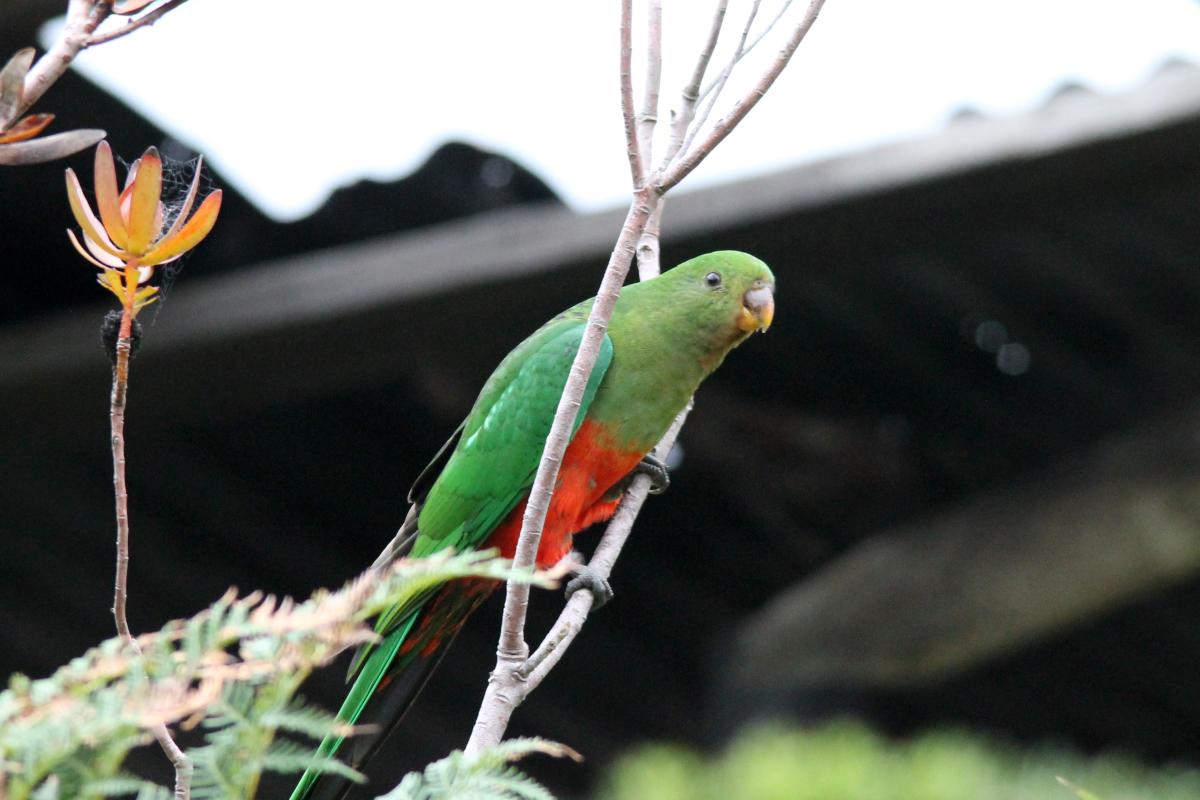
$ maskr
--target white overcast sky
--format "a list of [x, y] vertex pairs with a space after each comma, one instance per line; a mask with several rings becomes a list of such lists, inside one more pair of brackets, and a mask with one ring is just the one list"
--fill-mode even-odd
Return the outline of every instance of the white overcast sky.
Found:
[[[592, 209], [622, 204], [629, 190], [617, 95], [617, 4], [614, 0], [406, 3], [389, 0], [353, 0], [319, 4], [313, 0], [191, 0], [154, 26], [82, 54], [75, 66], [180, 139], [199, 149], [238, 189], [276, 218], [293, 219], [313, 211], [333, 189], [361, 178], [396, 179], [415, 168], [442, 142], [455, 138], [503, 152], [534, 170], [577, 209]], [[821, 17], [780, 81], [742, 125], [681, 188], [693, 188], [936, 130], [957, 110], [968, 107], [993, 115], [1020, 113], [1039, 104], [1065, 81], [1079, 82], [1105, 93], [1134, 88], [1170, 56], [1200, 61], [1200, 0], [829, 0]], [[698, 0], [664, 0], [664, 106], [673, 105], [715, 4]], [[735, 39], [750, 0], [732, 0], [724, 43]], [[764, 0], [762, 17], [772, 17], [780, 0]], [[762, 68], [757, 61], [744, 65], [750, 74]]]

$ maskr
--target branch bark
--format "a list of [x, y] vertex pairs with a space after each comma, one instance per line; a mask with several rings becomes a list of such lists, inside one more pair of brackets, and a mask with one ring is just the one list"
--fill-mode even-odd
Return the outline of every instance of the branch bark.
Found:
[[[572, 595], [549, 634], [529, 659], [525, 669], [524, 693], [528, 694], [538, 687], [547, 674], [552, 670], [581, 629], [592, 608], [594, 599], [589, 591], [580, 591]], [[651, 479], [644, 475], [639, 475], [633, 481], [595, 550], [588, 566], [604, 579], [608, 578], [648, 495]], [[652, 452], [655, 456], [665, 462], [692, 407], [690, 401]]]
[[21, 108], [16, 116], [25, 113], [68, 68], [79, 52], [87, 46], [90, 36], [111, 13], [111, 4], [97, 0], [69, 0], [66, 16], [66, 23], [62, 36], [32, 67], [25, 77]]
[[627, 155], [630, 166], [632, 183], [635, 188], [640, 188], [645, 180], [645, 174], [634, 113], [632, 79], [632, 0], [622, 0], [620, 30], [620, 87], [621, 107], [625, 131]]
[[682, 92], [680, 109], [673, 115], [671, 137], [660, 170], [665, 168], [679, 152], [683, 144], [686, 134], [693, 119], [700, 86], [718, 40], [724, 21], [728, 0], [718, 0], [708, 37], [695, 65], [691, 79]]
[[648, 40], [646, 58], [646, 82], [642, 107], [637, 119], [638, 136], [643, 173], [652, 161], [653, 137], [658, 118], [659, 97], [662, 61], [661, 56], [662, 16], [662, 0], [649, 0], [647, 7], [647, 30]]
[[[141, 655], [141, 648], [131, 631], [126, 617], [130, 530], [126, 476], [125, 438], [124, 434], [126, 401], [128, 390], [129, 364], [132, 346], [132, 315], [129, 309], [124, 309], [116, 347], [113, 384], [110, 402], [111, 447], [113, 455], [115, 511], [117, 530], [117, 549], [114, 588], [113, 613], [118, 634], [137, 654]], [[160, 723], [149, 729], [176, 770], [176, 780], [174, 794], [176, 800], [189, 800], [193, 765], [190, 759], [175, 742], [165, 724]]]
[[771, 65], [747, 95], [736, 103], [728, 114], [719, 121], [701, 143], [689, 151], [668, 169], [658, 183], [659, 192], [666, 192], [694, 170], [703, 160], [741, 121], [765, 94], [785, 68], [796, 50], [815, 22], [826, 0], [812, 0], [787, 42]]
[[[632, 262], [636, 242], [658, 200], [657, 192], [643, 187], [636, 193], [611, 256], [552, 424], [526, 507], [514, 561], [517, 567], [530, 567], [534, 564], [555, 482], [579, 407], [622, 285]], [[473, 753], [499, 743], [513, 711], [527, 693], [520, 688], [524, 682], [522, 672], [529, 650], [523, 637], [530, 588], [510, 581], [507, 588], [496, 668], [491, 674], [482, 706], [466, 749], [466, 753]]]
[[107, 0], [69, 0], [66, 15], [66, 24], [60, 38], [31, 68], [25, 77], [21, 105], [16, 117], [27, 112], [66, 71], [79, 53], [84, 49], [122, 37], [142, 27], [152, 25], [165, 14], [183, 4], [187, 0], [169, 0], [163, 5], [129, 22], [121, 28], [105, 34], [94, 35], [95, 30], [112, 14], [112, 3]]
[[[698, 101], [700, 108], [695, 123], [687, 134], [682, 149], [686, 151], [690, 150], [692, 143], [698, 132], [702, 130], [724, 87], [731, 73], [741, 59], [754, 45], [747, 48], [746, 41], [757, 15], [761, 0], [755, 0], [748, 15], [734, 53], [729, 62], [713, 82], [701, 92]], [[771, 30], [790, 4], [792, 0], [786, 0], [777, 17], [760, 35], [759, 40]]]
[[161, 6], [135, 19], [131, 19], [122, 27], [104, 34], [90, 36], [84, 46], [89, 47], [109, 42], [125, 36], [140, 28], [152, 25], [169, 12], [187, 2], [187, 0], [169, 0]]

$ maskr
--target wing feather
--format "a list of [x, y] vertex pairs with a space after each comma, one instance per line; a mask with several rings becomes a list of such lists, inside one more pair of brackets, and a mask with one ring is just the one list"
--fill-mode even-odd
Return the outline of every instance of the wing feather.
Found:
[[[451, 546], [459, 551], [477, 548], [504, 518], [529, 493], [560, 397], [585, 330], [585, 319], [564, 315], [547, 324], [512, 352], [490, 378], [462, 428], [460, 438], [431, 487], [419, 515], [419, 531], [412, 552], [419, 557]], [[613, 357], [613, 344], [606, 334], [575, 421], [572, 436], [579, 427]]]

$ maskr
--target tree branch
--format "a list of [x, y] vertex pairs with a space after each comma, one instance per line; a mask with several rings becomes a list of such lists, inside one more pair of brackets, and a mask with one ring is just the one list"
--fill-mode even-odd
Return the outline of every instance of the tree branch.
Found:
[[113, 41], [127, 35], [140, 28], [152, 25], [163, 16], [188, 1], [186, 0], [169, 0], [161, 6], [135, 19], [131, 19], [122, 27], [103, 34], [89, 36], [84, 45], [85, 48]]
[[[590, 591], [582, 590], [572, 595], [550, 632], [526, 664], [523, 690], [526, 695], [537, 688], [548, 673], [552, 670], [581, 629], [595, 601]], [[645, 475], [638, 475], [631, 484], [587, 565], [602, 578], [608, 578], [648, 495], [651, 479]], [[692, 407], [690, 401], [652, 452], [658, 458], [665, 461]]]
[[32, 67], [25, 77], [20, 110], [15, 116], [25, 113], [68, 68], [80, 51], [85, 48], [92, 33], [111, 13], [111, 4], [97, 0], [69, 0], [66, 16], [66, 24], [61, 37]]
[[660, 239], [661, 221], [665, 198], [661, 198], [648, 219], [645, 229], [639, 239], [637, 250], [637, 259], [639, 280], [645, 281], [661, 273], [660, 258]]
[[[110, 401], [111, 444], [114, 470], [114, 487], [117, 542], [113, 612], [117, 632], [136, 654], [141, 655], [140, 645], [132, 634], [126, 616], [130, 526], [129, 522], [124, 427], [132, 337], [132, 312], [124, 309], [116, 347], [113, 383]], [[175, 769], [176, 777], [174, 795], [177, 800], [189, 800], [193, 763], [173, 739], [165, 724], [160, 723], [149, 728]]]
[[680, 109], [673, 115], [670, 141], [660, 167], [660, 172], [673, 160], [680, 150], [686, 133], [693, 119], [701, 83], [716, 46], [725, 17], [728, 0], [718, 0], [707, 40], [697, 60], [691, 79], [682, 92]]
[[24, 80], [21, 104], [15, 116], [26, 113], [66, 71], [79, 53], [84, 49], [122, 37], [139, 28], [151, 25], [167, 13], [183, 4], [187, 0], [171, 0], [114, 31], [94, 36], [96, 30], [112, 13], [112, 3], [107, 0], [68, 0], [66, 23], [61, 36], [41, 58], [31, 67]]
[[643, 173], [652, 162], [653, 137], [658, 117], [659, 97], [662, 61], [662, 0], [649, 0], [647, 7], [648, 16], [647, 25], [646, 82], [642, 108], [637, 119], [637, 128]]
[[717, 122], [713, 129], [702, 142], [669, 168], [658, 183], [657, 189], [664, 193], [693, 171], [704, 159], [743, 119], [769, 89], [787, 65], [795, 51], [815, 22], [826, 0], [812, 0], [788, 41], [780, 51], [772, 64], [745, 97], [738, 101], [727, 115]]
[[[534, 564], [553, 490], [561, 463], [581, 401], [621, 288], [632, 262], [636, 242], [658, 200], [657, 192], [644, 188], [636, 192], [610, 259], [554, 418], [527, 503], [514, 560], [516, 567], [527, 568]], [[510, 582], [507, 588], [496, 668], [491, 674], [484, 700], [466, 748], [468, 754], [498, 744], [513, 712], [526, 694], [520, 690], [522, 668], [528, 655], [528, 646], [523, 637], [529, 597], [529, 587]]]
[[645, 179], [645, 171], [639, 144], [634, 112], [632, 81], [632, 0], [622, 0], [620, 30], [620, 89], [621, 105], [626, 141], [627, 156], [629, 161], [632, 181], [635, 188], [641, 187]]
[[[714, 78], [700, 93], [701, 99], [707, 97], [718, 84], [722, 82], [724, 76], [735, 68], [738, 62], [755, 49], [786, 13], [792, 4], [793, 0], [785, 0], [772, 20], [748, 46], [739, 45], [739, 47], [721, 74]], [[743, 44], [746, 39], [756, 17], [761, 0], [755, 0], [754, 4], [748, 17], [742, 36]]]
[[[726, 83], [738, 63], [753, 46], [746, 48], [746, 41], [757, 15], [761, 0], [755, 0], [748, 15], [733, 56], [715, 80], [701, 93], [700, 110], [695, 123], [687, 134], [682, 148], [685, 152], [689, 150], [696, 135], [702, 130]], [[791, 3], [791, 0], [786, 0], [776, 18], [762, 32], [754, 44], [761, 40], [775, 25]]]
[[[648, 18], [647, 25], [646, 84], [642, 110], [638, 120], [638, 131], [644, 172], [653, 162], [653, 141], [658, 115], [662, 60], [662, 0], [650, 0], [647, 4]], [[652, 212], [638, 241], [636, 253], [640, 281], [660, 273], [660, 244], [659, 237], [662, 206], [661, 200]]]

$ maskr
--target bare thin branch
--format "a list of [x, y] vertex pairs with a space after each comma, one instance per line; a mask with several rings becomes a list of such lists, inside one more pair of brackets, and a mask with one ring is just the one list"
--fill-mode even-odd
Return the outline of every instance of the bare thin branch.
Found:
[[[581, 629], [592, 607], [594, 599], [589, 591], [582, 590], [573, 594], [542, 643], [528, 660], [522, 687], [525, 694], [532, 692], [555, 666]], [[638, 475], [627, 491], [617, 512], [610, 522], [589, 563], [589, 567], [603, 578], [609, 577], [642, 506], [647, 498], [651, 480], [648, 475]], [[669, 453], [691, 409], [690, 401], [652, 452], [663, 461]]]
[[815, 22], [826, 0], [811, 0], [810, 4], [791, 36], [774, 61], [747, 95], [737, 102], [728, 114], [719, 121], [700, 144], [683, 155], [681, 159], [668, 169], [657, 185], [658, 192], [666, 192], [690, 173], [721, 142], [758, 102], [775, 81], [787, 65], [795, 51]]
[[643, 186], [645, 178], [645, 172], [639, 143], [634, 110], [632, 80], [632, 0], [622, 0], [620, 28], [620, 86], [621, 106], [632, 181], [635, 188]]
[[749, 45], [744, 44], [755, 19], [760, 5], [760, 0], [755, 0], [741, 37], [741, 43], [722, 72], [708, 83], [701, 92], [701, 99], [707, 97], [717, 85], [723, 82], [725, 76], [769, 34], [779, 22], [792, 4], [793, 0], [785, 0], [770, 23], [759, 33]]
[[[534, 564], [553, 490], [561, 463], [581, 401], [621, 288], [632, 262], [636, 242], [658, 199], [657, 193], [641, 188], [635, 195], [610, 258], [579, 349], [574, 360], [551, 427], [526, 507], [514, 560], [517, 568], [528, 568]], [[529, 594], [529, 587], [510, 582], [507, 588], [496, 668], [489, 679], [487, 691], [466, 749], [469, 754], [500, 742], [513, 711], [525, 696], [519, 689], [519, 674], [528, 655], [528, 646], [523, 637]]]
[[187, 0], [169, 0], [161, 6], [135, 19], [128, 20], [125, 25], [112, 31], [101, 34], [89, 36], [83, 47], [89, 47], [112, 41], [127, 35], [140, 28], [152, 25], [169, 12], [187, 2]]
[[639, 280], [643, 281], [657, 276], [661, 272], [660, 259], [660, 241], [661, 219], [666, 198], [661, 198], [647, 222], [645, 229], [639, 239], [637, 250], [637, 260]]
[[680, 151], [686, 133], [691, 124], [695, 112], [700, 86], [718, 40], [724, 21], [728, 0], [718, 0], [707, 40], [699, 56], [691, 78], [682, 92], [680, 109], [674, 113], [672, 120], [671, 134], [667, 149], [661, 162], [660, 170], [672, 161]]
[[[114, 471], [114, 486], [117, 544], [113, 613], [118, 634], [128, 643], [135, 653], [141, 656], [141, 647], [131, 632], [126, 615], [130, 528], [129, 520], [124, 427], [131, 350], [132, 318], [130, 310], [126, 309], [123, 313], [116, 349], [116, 357], [110, 405], [111, 442]], [[176, 778], [174, 795], [177, 800], [189, 800], [193, 765], [189, 758], [175, 742], [165, 724], [159, 723], [149, 729], [175, 768]]]
[[[733, 70], [747, 52], [746, 41], [757, 15], [761, 0], [755, 0], [748, 15], [733, 56], [720, 74], [701, 95], [701, 108], [694, 123], [688, 132], [682, 148], [682, 152], [687, 152], [698, 133], [703, 129]], [[783, 12], [790, 4], [792, 0], [785, 0], [783, 7], [775, 19], [759, 36], [759, 40], [769, 32], [778, 21]], [[707, 89], [713, 89], [715, 85], [715, 90], [709, 93]]]
[[647, 4], [647, 26], [646, 81], [642, 107], [637, 120], [638, 136], [643, 174], [652, 162], [653, 138], [658, 116], [662, 61], [662, 0], [650, 0]]
[[65, 73], [81, 50], [122, 37], [139, 28], [151, 25], [167, 13], [183, 4], [187, 0], [169, 0], [161, 6], [111, 32], [94, 35], [95, 30], [112, 14], [112, 3], [107, 0], [69, 0], [66, 15], [66, 23], [61, 36], [41, 58], [34, 64], [25, 77], [21, 103], [17, 116], [24, 113], [38, 101], [55, 81]]
[[21, 106], [18, 116], [28, 110], [67, 69], [80, 51], [87, 46], [89, 38], [95, 30], [111, 13], [111, 4], [100, 0], [69, 0], [65, 27], [61, 37], [33, 66], [25, 77]]

